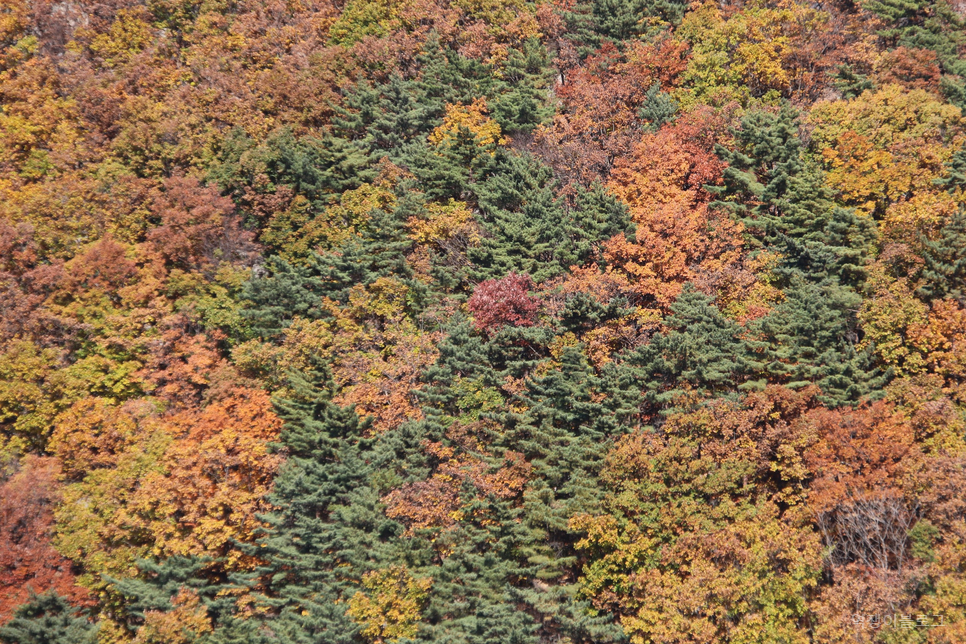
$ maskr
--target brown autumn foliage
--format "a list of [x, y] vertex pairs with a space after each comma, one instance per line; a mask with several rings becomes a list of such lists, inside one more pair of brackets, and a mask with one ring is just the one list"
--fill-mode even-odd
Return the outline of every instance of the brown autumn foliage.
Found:
[[[56, 591], [103, 623], [102, 644], [190, 642], [213, 632], [205, 588], [176, 590], [167, 610], [145, 610], [134, 632], [114, 630], [128, 600], [107, 589], [107, 577], [138, 577], [138, 558], [213, 557], [204, 572], [214, 580], [273, 564], [298, 577], [298, 563], [255, 560], [246, 547], [262, 537], [261, 514], [270, 510], [297, 526], [299, 507], [267, 507], [287, 452], [269, 447], [285, 435], [271, 400], [291, 394], [288, 374], [322, 362], [331, 374], [331, 401], [368, 418], [358, 436], [338, 436], [331, 454], [359, 447], [351, 494], [321, 500], [307, 523], [365, 520], [336, 528], [380, 543], [352, 561], [325, 549], [309, 553], [314, 568], [339, 582], [306, 593], [332, 614], [346, 612], [368, 642], [466, 637], [580, 644], [889, 642], [943, 644], [966, 641], [966, 420], [966, 285], [954, 243], [946, 273], [949, 298], [923, 296], [924, 249], [964, 208], [960, 55], [964, 44], [963, 2], [770, 0], [678, 2], [467, 0], [239, 0], [231, 3], [170, 0], [7, 0], [0, 12], [0, 586], [0, 623], [34, 589]], [[710, 296], [726, 322], [745, 329], [785, 300], [789, 288], [808, 281], [840, 307], [795, 338], [731, 338], [754, 358], [789, 363], [842, 356], [848, 399], [834, 400], [813, 381], [780, 386], [766, 368], [715, 400], [686, 395], [663, 415], [642, 417], [635, 349], [647, 347], [687, 283]], [[570, 205], [581, 188], [602, 184], [614, 200], [587, 211], [588, 229], [636, 231], [594, 240], [549, 216], [539, 234], [560, 244], [585, 243], [588, 260], [545, 283], [473, 265], [471, 247], [505, 242], [479, 211], [486, 198], [539, 209], [524, 182], [504, 180], [505, 160], [523, 151], [550, 167], [555, 203]], [[801, 115], [792, 127], [802, 146], [799, 157], [772, 164], [773, 137], [746, 149], [819, 224], [825, 206], [854, 210], [870, 233], [842, 229], [844, 217], [807, 230], [788, 220], [753, 235], [704, 188], [721, 184], [732, 129], [746, 113], [775, 111], [788, 100]], [[272, 607], [249, 597], [240, 612], [266, 634], [279, 614], [316, 617], [291, 591], [260, 581]], [[530, 412], [524, 393], [537, 381], [567, 386], [542, 425], [515, 435], [495, 419]], [[907, 633], [856, 623], [855, 615], [943, 614], [944, 627]], [[333, 295], [335, 264], [347, 239], [372, 245], [371, 262]], [[486, 148], [467, 177], [441, 154], [467, 133]], [[526, 456], [555, 447], [588, 467], [575, 482], [553, 460]], [[586, 356], [587, 374], [555, 380], [573, 350]], [[680, 352], [684, 370], [705, 360], [699, 338]], [[797, 183], [798, 162], [816, 175], [821, 196]], [[252, 294], [270, 272], [279, 287], [257, 303]], [[744, 208], [760, 206], [769, 187], [751, 184]], [[326, 455], [316, 462], [322, 482], [341, 462]], [[848, 278], [834, 273], [837, 261], [864, 264]], [[392, 181], [371, 180], [386, 154]], [[647, 115], [659, 89], [664, 123]], [[432, 439], [406, 442], [413, 427], [436, 433]], [[397, 473], [415, 463], [423, 470], [400, 484]], [[462, 552], [447, 540], [476, 535]], [[337, 195], [332, 176], [354, 187]], [[274, 314], [277, 329], [257, 327]]]
[[467, 513], [466, 507], [475, 500], [491, 495], [501, 499], [512, 499], [519, 496], [529, 479], [531, 467], [521, 454], [507, 451], [497, 463], [489, 462], [477, 456], [466, 452], [458, 445], [449, 445], [439, 442], [426, 442], [423, 448], [432, 459], [434, 471], [429, 478], [393, 490], [383, 498], [388, 516], [401, 520], [405, 523], [409, 532], [427, 529], [445, 530], [459, 522]]
[[31, 590], [40, 593], [53, 590], [76, 604], [90, 604], [90, 599], [87, 590], [77, 585], [74, 574], [74, 564], [59, 554], [51, 544], [53, 522], [52, 505], [59, 501], [59, 464], [55, 458], [30, 456], [21, 461], [0, 485], [0, 625], [12, 616], [13, 610], [26, 600]]
[[580, 268], [573, 272], [576, 279], [610, 283], [616, 291], [628, 295], [635, 304], [665, 308], [676, 299], [684, 283], [690, 281], [721, 281], [727, 273], [741, 270], [743, 254], [742, 226], [724, 214], [707, 208], [709, 197], [703, 186], [719, 182], [723, 165], [713, 154], [714, 144], [727, 123], [708, 112], [698, 111], [662, 128], [658, 132], [644, 134], [634, 148], [633, 153], [616, 164], [609, 187], [628, 206], [637, 229], [634, 240], [620, 234], [603, 244], [602, 259], [606, 267], [597, 278], [597, 268]]
[[232, 201], [222, 196], [212, 186], [202, 186], [198, 180], [190, 177], [173, 177], [165, 181], [163, 191], [157, 192], [153, 200], [152, 213], [159, 221], [160, 225], [149, 232], [147, 238], [170, 265], [185, 268], [196, 268], [225, 261], [235, 263], [246, 260], [254, 251], [251, 233], [241, 228], [235, 215]]

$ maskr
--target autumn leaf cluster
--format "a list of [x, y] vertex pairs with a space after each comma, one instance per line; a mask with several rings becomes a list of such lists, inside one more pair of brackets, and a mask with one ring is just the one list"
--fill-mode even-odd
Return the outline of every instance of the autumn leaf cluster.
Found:
[[955, 0], [424, 0], [4, 0], [0, 16], [0, 643], [197, 644], [492, 644], [817, 644], [826, 643], [953, 644], [966, 641], [966, 10]]

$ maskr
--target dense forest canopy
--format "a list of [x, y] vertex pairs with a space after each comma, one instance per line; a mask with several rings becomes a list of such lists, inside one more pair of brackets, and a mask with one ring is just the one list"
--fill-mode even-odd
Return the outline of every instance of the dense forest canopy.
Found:
[[966, 3], [949, 0], [1, 0], [0, 34], [0, 644], [796, 644], [823, 643], [954, 644], [966, 642], [966, 96]]

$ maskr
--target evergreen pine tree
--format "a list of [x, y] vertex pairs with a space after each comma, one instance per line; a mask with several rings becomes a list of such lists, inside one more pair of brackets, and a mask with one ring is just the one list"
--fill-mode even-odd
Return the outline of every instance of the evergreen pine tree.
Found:
[[176, 556], [161, 561], [141, 560], [135, 563], [138, 573], [137, 577], [116, 578], [105, 575], [105, 580], [110, 583], [109, 592], [119, 598], [118, 608], [112, 611], [114, 621], [125, 624], [133, 635], [143, 622], [147, 611], [169, 612], [176, 608], [173, 599], [183, 590], [189, 590], [198, 596], [215, 624], [220, 625], [231, 622], [234, 609], [233, 586], [220, 579], [213, 577], [206, 571], [212, 562], [211, 558]]
[[311, 201], [326, 203], [329, 195], [338, 194], [372, 180], [377, 172], [371, 167], [373, 158], [357, 143], [325, 133], [322, 137], [304, 137], [297, 140], [290, 129], [283, 129], [268, 139], [260, 156], [267, 169], [269, 177], [274, 185], [287, 185], [296, 193], [303, 195]]
[[[434, 580], [426, 613], [427, 625], [418, 638], [423, 641], [486, 642], [493, 638], [522, 642], [555, 641], [563, 636], [582, 643], [620, 641], [621, 632], [609, 615], [592, 615], [586, 604], [576, 600], [574, 586], [546, 584], [558, 581], [564, 568], [574, 575], [573, 538], [567, 531], [567, 518], [580, 509], [590, 509], [596, 499], [593, 483], [603, 453], [593, 439], [610, 430], [610, 420], [598, 418], [598, 406], [591, 398], [600, 382], [578, 348], [564, 353], [562, 369], [530, 383], [521, 403], [532, 407], [526, 414], [507, 414], [502, 397], [481, 413], [500, 426], [489, 441], [496, 450], [528, 451], [533, 466], [540, 471], [532, 477], [523, 508], [510, 506], [504, 499], [468, 497], [470, 505], [462, 511], [467, 517], [486, 516], [486, 522], [465, 521], [436, 539], [437, 547], [453, 548], [441, 564], [423, 570]], [[440, 360], [424, 377], [433, 383], [426, 395], [428, 416], [449, 423], [440, 413], [467, 414], [475, 394], [504, 379], [492, 364], [514, 370], [522, 361], [489, 358], [486, 351], [506, 357], [522, 336], [514, 334], [492, 338], [485, 346], [472, 332], [467, 320], [457, 320], [449, 327], [450, 335], [442, 344]], [[389, 436], [402, 430], [381, 435], [379, 452], [393, 447], [377, 461], [386, 465], [408, 463], [394, 479], [399, 481], [419, 472], [422, 462], [412, 452], [420, 444], [413, 436], [404, 441]], [[540, 479], [549, 473], [560, 488], [557, 492]], [[425, 434], [440, 436], [445, 432], [441, 426]]]
[[763, 369], [773, 379], [778, 379], [793, 388], [815, 383], [823, 390], [822, 401], [830, 407], [858, 402], [863, 397], [875, 397], [889, 376], [874, 368], [869, 352], [859, 352], [855, 346], [858, 340], [856, 312], [862, 299], [851, 289], [832, 284], [819, 285], [799, 279], [785, 293], [786, 299], [755, 324], [752, 329], [761, 340]]
[[[534, 535], [521, 520], [521, 510], [508, 501], [490, 494], [482, 496], [467, 480], [458, 491], [465, 504], [461, 509], [464, 519], [442, 531], [430, 530], [431, 542], [419, 534], [397, 541], [394, 562], [405, 561], [422, 577], [433, 579], [416, 640], [427, 642], [452, 642], [484, 644], [494, 639], [534, 644], [538, 623], [512, 595], [513, 584], [519, 584], [533, 575], [535, 568], [528, 560], [534, 553]], [[375, 478], [385, 489], [424, 480], [430, 472], [426, 441], [447, 442], [445, 427], [431, 419], [408, 423], [380, 435], [375, 444], [371, 461]]]
[[360, 235], [353, 235], [337, 249], [317, 256], [315, 262], [324, 295], [340, 303], [347, 303], [349, 289], [355, 286], [370, 284], [381, 277], [394, 277], [400, 279], [419, 291], [421, 286], [412, 282], [412, 270], [405, 258], [414, 243], [407, 235], [404, 225], [411, 209], [417, 206], [418, 196], [404, 194], [396, 207], [390, 213], [378, 208], [370, 211], [366, 224]]
[[493, 97], [490, 103], [494, 120], [500, 125], [503, 132], [510, 134], [532, 131], [534, 127], [546, 121], [554, 111], [546, 104], [547, 89], [550, 84], [551, 72], [550, 60], [545, 48], [539, 39], [531, 38], [524, 43], [523, 50], [510, 49], [506, 60], [500, 70], [500, 78], [493, 90]]
[[218, 185], [224, 193], [230, 194], [234, 199], [243, 195], [245, 185], [252, 179], [246, 175], [242, 160], [250, 151], [257, 147], [257, 143], [240, 127], [234, 127], [226, 133], [219, 146], [216, 160], [208, 168], [207, 183]]
[[462, 201], [470, 200], [480, 181], [484, 180], [492, 171], [498, 152], [494, 146], [481, 148], [474, 133], [465, 127], [460, 127], [453, 138], [447, 144], [437, 147], [424, 141], [411, 148], [405, 161], [406, 165], [418, 180], [420, 190], [430, 199], [441, 201], [452, 199]]
[[306, 373], [291, 373], [286, 396], [276, 401], [276, 411], [285, 424], [280, 438], [288, 459], [278, 474], [269, 501], [277, 510], [263, 517], [269, 528], [251, 553], [266, 563], [255, 572], [266, 590], [264, 602], [275, 610], [263, 625], [282, 642], [301, 643], [317, 642], [352, 643], [360, 627], [345, 614], [347, 594], [366, 571], [371, 570], [384, 546], [383, 538], [396, 534], [401, 528], [382, 514], [377, 494], [369, 485], [371, 440], [364, 438], [365, 427], [352, 409], [339, 407], [331, 402], [332, 386], [328, 370], [318, 362]]
[[621, 233], [632, 236], [635, 229], [626, 206], [609, 193], [596, 181], [589, 190], [580, 186], [576, 188], [573, 207], [568, 209], [562, 223], [562, 233], [566, 242], [558, 247], [554, 255], [556, 261], [561, 268], [566, 269], [572, 266], [584, 264], [594, 256], [599, 243]]
[[711, 298], [687, 285], [671, 308], [672, 314], [663, 321], [670, 331], [657, 334], [646, 344], [627, 357], [627, 362], [637, 370], [637, 378], [651, 403], [663, 406], [671, 404], [684, 390], [684, 386], [706, 395], [725, 395], [736, 386], [757, 387], [760, 383], [748, 380], [758, 372], [758, 364], [751, 345], [742, 337], [742, 329], [738, 324], [722, 315]]
[[928, 301], [945, 297], [951, 297], [966, 303], [966, 210], [959, 208], [941, 230], [938, 239], [932, 240], [921, 238], [924, 265], [920, 276], [921, 284], [917, 291], [918, 295]]
[[559, 323], [563, 331], [578, 334], [597, 328], [608, 321], [618, 319], [633, 312], [633, 308], [629, 308], [625, 298], [615, 298], [606, 304], [602, 304], [593, 296], [584, 292], [577, 292], [566, 299], [563, 309], [560, 314]]
[[833, 281], [856, 288], [864, 281], [871, 248], [876, 238], [875, 225], [870, 218], [857, 215], [854, 210], [836, 206], [831, 199], [831, 192], [825, 183], [821, 172], [813, 164], [806, 164], [801, 173], [789, 180], [789, 193], [770, 211], [762, 211], [754, 223], [754, 228], [761, 231], [766, 244], [783, 254], [785, 261], [777, 272], [785, 278], [786, 284], [794, 275], [803, 275], [812, 282]]
[[644, 30], [641, 24], [643, 18], [641, 5], [644, 3], [640, 0], [594, 0], [592, 4], [596, 29], [602, 36], [618, 41], [622, 41], [639, 34]]
[[[247, 187], [262, 191], [274, 191], [277, 187], [288, 186], [295, 194], [304, 196], [318, 208], [324, 207], [333, 196], [375, 179], [374, 159], [363, 142], [350, 140], [327, 133], [320, 136], [296, 137], [291, 128], [285, 127], [274, 132], [262, 144], [256, 144], [240, 129], [232, 130], [221, 147], [220, 157], [209, 170], [209, 179], [217, 183], [225, 191], [237, 197], [244, 193]], [[269, 185], [260, 184], [262, 176], [269, 178]]]
[[[524, 454], [533, 469], [533, 475], [525, 493], [524, 520], [531, 531], [532, 551], [528, 559], [537, 578], [552, 581], [573, 570], [576, 561], [568, 526], [569, 519], [577, 513], [599, 511], [602, 487], [598, 485], [599, 472], [606, 449], [600, 448], [613, 437], [625, 431], [601, 395], [604, 383], [589, 365], [581, 346], [564, 348], [559, 367], [536, 379], [530, 379], [517, 407], [524, 407], [523, 411], [501, 409], [486, 415], [501, 426], [500, 436], [494, 437], [494, 444], [502, 448]], [[559, 547], [549, 548], [547, 543], [556, 543]]]
[[551, 328], [544, 325], [521, 327], [505, 325], [486, 342], [489, 366], [493, 373], [492, 377], [495, 382], [504, 382], [507, 377], [526, 378], [535, 366], [549, 355], [549, 346], [555, 337]]
[[874, 227], [871, 222], [856, 215], [853, 211], [836, 206], [819, 169], [803, 159], [801, 142], [798, 136], [797, 112], [786, 102], [777, 114], [764, 111], [749, 112], [742, 120], [741, 127], [734, 131], [737, 149], [729, 150], [719, 145], [716, 152], [728, 165], [724, 172], [724, 185], [706, 187], [721, 198], [711, 205], [731, 210], [758, 238], [760, 243], [779, 252], [785, 262], [778, 272], [788, 282], [793, 276], [802, 275], [814, 282], [830, 280], [855, 286], [862, 281], [869, 248], [874, 238]]
[[[524, 414], [507, 423], [507, 432], [503, 439], [509, 447], [528, 456], [536, 475], [529, 494], [528, 517], [531, 522], [537, 522], [541, 529], [565, 532], [567, 520], [577, 512], [594, 510], [600, 494], [597, 475], [605, 452], [600, 446], [624, 430], [602, 399], [603, 382], [589, 365], [581, 346], [564, 348], [560, 368], [530, 382], [523, 399], [528, 408]], [[541, 576], [550, 577], [560, 574], [559, 570], [543, 570]], [[562, 563], [546, 560], [548, 566], [558, 567]]]
[[648, 122], [648, 130], [657, 131], [665, 124], [671, 121], [680, 106], [669, 94], [661, 91], [660, 83], [654, 83], [647, 91], [644, 102], [639, 111], [639, 117]]
[[487, 516], [487, 521], [463, 521], [457, 528], [437, 537], [437, 547], [447, 549], [448, 556], [427, 571], [433, 577], [433, 586], [425, 613], [425, 623], [418, 637], [420, 641], [453, 644], [489, 644], [493, 642], [511, 642], [515, 644], [537, 644], [538, 622], [513, 598], [511, 582], [528, 576], [528, 567], [522, 563], [532, 538], [519, 519], [519, 511], [512, 508], [505, 502], [490, 497], [473, 503], [465, 509], [468, 516]]
[[597, 29], [597, 24], [592, 2], [579, 2], [568, 8], [560, 8], [559, 13], [566, 26], [563, 38], [570, 41], [581, 59], [586, 58], [601, 47], [601, 36]]
[[[600, 447], [614, 436], [625, 431], [600, 395], [604, 382], [589, 365], [581, 346], [564, 348], [559, 367], [538, 378], [529, 380], [526, 391], [518, 400], [524, 411], [507, 411], [502, 408], [486, 415], [501, 427], [499, 434], [493, 437], [493, 445], [499, 448], [523, 453], [532, 468], [532, 475], [525, 491], [523, 509], [503, 509], [508, 525], [501, 526], [501, 533], [512, 539], [507, 542], [504, 566], [509, 577], [535, 577], [534, 583], [507, 587], [500, 602], [504, 604], [493, 616], [518, 626], [503, 625], [508, 637], [517, 637], [521, 641], [533, 641], [529, 631], [535, 630], [541, 641], [552, 640], [564, 634], [575, 642], [620, 642], [622, 634], [609, 615], [590, 615], [585, 604], [575, 599], [575, 588], [560, 582], [576, 575], [575, 536], [569, 532], [568, 522], [577, 512], [599, 512], [602, 490], [598, 480], [605, 450]], [[520, 613], [512, 613], [510, 606], [522, 603], [529, 607], [529, 612], [541, 615], [538, 628]]]
[[575, 584], [569, 585], [543, 585], [537, 584], [530, 588], [509, 588], [509, 596], [516, 601], [526, 604], [532, 612], [552, 618], [542, 620], [537, 634], [541, 643], [546, 642], [569, 642], [587, 644], [605, 644], [626, 642], [628, 638], [620, 625], [616, 623], [612, 615], [594, 610], [588, 601], [575, 599], [579, 587]]
[[266, 627], [263, 619], [234, 617], [227, 620], [216, 628], [214, 632], [203, 635], [197, 644], [284, 644], [297, 641], [291, 638], [286, 639], [284, 634], [279, 635], [270, 628]]
[[944, 73], [962, 75], [966, 69], [966, 63], [960, 58], [959, 51], [966, 38], [963, 31], [964, 19], [947, 0], [869, 0], [864, 7], [884, 20], [888, 25], [878, 34], [897, 46], [932, 50], [936, 53]]
[[[467, 389], [476, 391], [496, 385], [495, 378], [489, 364], [485, 343], [473, 330], [472, 324], [463, 314], [456, 314], [444, 328], [445, 336], [438, 346], [439, 356], [436, 363], [422, 374], [422, 380], [428, 384], [418, 395], [428, 409], [440, 411], [454, 417], [460, 416], [459, 400], [467, 396]], [[469, 384], [470, 386], [457, 389], [457, 384]]]
[[441, 118], [447, 104], [470, 104], [473, 99], [485, 94], [481, 90], [480, 83], [491, 82], [484, 65], [477, 60], [464, 57], [455, 51], [444, 47], [436, 33], [432, 32], [416, 61], [420, 74], [414, 82], [423, 103], [429, 107], [431, 116]]
[[402, 163], [409, 154], [414, 140], [427, 134], [440, 123], [444, 105], [437, 100], [429, 100], [424, 95], [418, 82], [404, 79], [399, 73], [393, 73], [385, 84], [375, 85], [364, 82], [357, 84], [346, 96], [341, 106], [336, 107], [336, 115], [333, 119], [335, 131], [346, 138], [360, 141], [373, 156], [387, 156], [395, 163]]
[[936, 185], [944, 187], [951, 195], [966, 189], [966, 144], [954, 152], [952, 158], [944, 164], [945, 172], [945, 176], [939, 178], [932, 181]]
[[306, 257], [304, 264], [294, 265], [277, 256], [269, 257], [265, 266], [255, 271], [243, 290], [243, 297], [249, 304], [242, 312], [252, 335], [265, 338], [274, 337], [291, 324], [293, 318], [318, 319], [327, 315], [320, 305], [325, 297], [343, 304], [347, 303], [349, 291], [353, 286], [370, 284], [382, 277], [395, 277], [410, 286], [409, 300], [414, 306], [420, 302], [427, 287], [412, 279], [413, 272], [405, 258], [413, 243], [406, 234], [404, 223], [419, 200], [418, 195], [404, 194], [393, 211], [387, 212], [377, 208], [369, 212], [368, 219], [360, 234], [352, 235], [337, 249], [320, 254], [314, 251]]
[[12, 619], [0, 628], [0, 644], [93, 644], [96, 640], [96, 628], [62, 597], [51, 592], [40, 595], [32, 593], [26, 602], [15, 610]]
[[242, 316], [247, 320], [250, 331], [256, 336], [266, 338], [274, 337], [283, 331], [295, 317], [313, 319], [322, 315], [320, 306], [324, 291], [324, 283], [322, 277], [324, 270], [324, 260], [315, 252], [308, 257], [306, 265], [293, 265], [278, 256], [268, 258], [265, 266], [254, 271], [252, 277], [244, 286], [243, 297], [249, 304], [242, 312]]
[[[720, 145], [716, 145], [716, 152], [728, 165], [724, 172], [724, 186], [707, 188], [729, 199], [713, 204], [743, 214], [768, 207], [788, 194], [790, 179], [802, 170], [801, 150], [802, 146], [798, 137], [797, 112], [789, 103], [784, 103], [777, 114], [762, 110], [748, 112], [742, 119], [740, 128], [734, 130], [736, 149], [730, 150]], [[748, 202], [761, 204], [749, 209]]]
[[136, 566], [140, 574], [140, 578], [107, 578], [115, 592], [125, 598], [125, 608], [134, 618], [143, 619], [145, 612], [150, 610], [165, 611], [172, 609], [171, 599], [176, 596], [181, 589], [186, 587], [194, 590], [203, 589], [209, 582], [201, 573], [209, 560], [191, 557], [174, 556], [160, 563], [148, 560], [137, 561]]
[[674, 25], [680, 22], [688, 6], [686, 0], [593, 0], [592, 6], [597, 32], [604, 37], [619, 41], [623, 41], [635, 36], [647, 34], [657, 27], [669, 24]]
[[[918, 295], [928, 301], [945, 297], [952, 297], [962, 302], [966, 301], [966, 229], [966, 212], [961, 205], [955, 214], [948, 220], [940, 231], [938, 239], [932, 240], [920, 235], [924, 265], [919, 276], [921, 283], [917, 291]], [[950, 160], [945, 163], [945, 176], [934, 180], [934, 184], [944, 187], [952, 195], [961, 194], [966, 188], [966, 145], [955, 151]]]
[[530, 274], [538, 282], [562, 273], [574, 265], [579, 265], [591, 258], [598, 243], [620, 232], [629, 232], [633, 230], [627, 208], [598, 185], [577, 189], [572, 207], [566, 208], [556, 196], [556, 184], [551, 170], [531, 157], [524, 155], [505, 154], [500, 156], [497, 167], [486, 181], [475, 187], [481, 215], [481, 225], [487, 234], [478, 247], [468, 250], [476, 268], [474, 276], [478, 280], [500, 278], [511, 272]]
[[482, 218], [481, 225], [487, 233], [479, 246], [470, 250], [469, 256], [477, 268], [475, 277], [480, 280], [500, 278], [512, 271], [531, 275], [538, 282], [560, 273], [562, 268], [553, 260], [564, 241], [562, 226], [564, 215], [554, 193], [555, 184], [551, 170], [531, 157], [523, 155], [501, 154], [498, 167], [485, 182], [475, 187]]
[[844, 99], [851, 99], [856, 97], [868, 90], [874, 89], [875, 85], [867, 76], [854, 70], [851, 65], [845, 64], [838, 66], [834, 78], [834, 84]]

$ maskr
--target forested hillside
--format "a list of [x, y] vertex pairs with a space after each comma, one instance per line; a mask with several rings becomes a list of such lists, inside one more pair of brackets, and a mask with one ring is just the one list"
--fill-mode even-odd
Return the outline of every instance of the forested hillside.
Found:
[[0, 11], [0, 641], [4, 644], [801, 644], [816, 643], [961, 644], [966, 642], [966, 109], [966, 3], [950, 0], [1, 0]]

